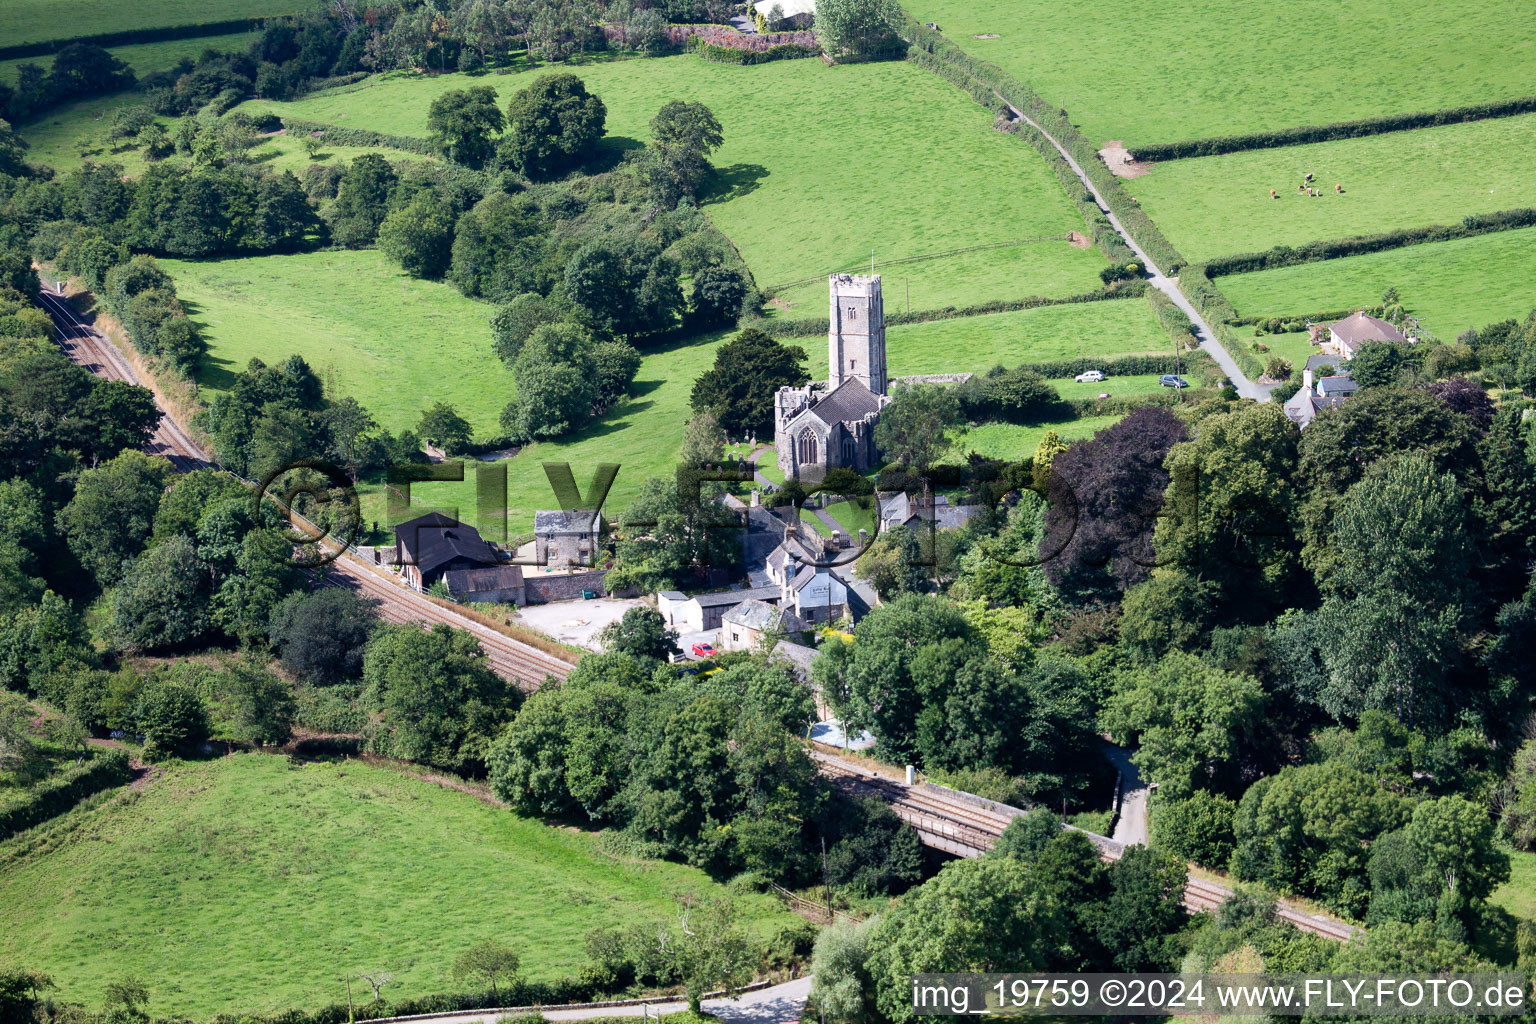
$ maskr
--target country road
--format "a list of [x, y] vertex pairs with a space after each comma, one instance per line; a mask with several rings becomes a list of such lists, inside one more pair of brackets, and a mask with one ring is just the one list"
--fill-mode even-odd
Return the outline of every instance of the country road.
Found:
[[[727, 1024], [794, 1024], [799, 1021], [812, 984], [812, 977], [806, 976], [773, 986], [742, 994], [735, 999], [704, 999], [702, 1005], [705, 1012], [718, 1017]], [[656, 1016], [674, 1013], [686, 1009], [686, 1002], [673, 1000], [640, 1005], [544, 1010], [539, 1014], [549, 1021], [577, 1021], [595, 1018]], [[517, 1012], [515, 1007], [496, 1010], [430, 1017], [430, 1024], [488, 1024], [504, 1014]], [[390, 1019], [377, 1024], [390, 1024]]]
[[[371, 566], [346, 550], [329, 565], [322, 582], [326, 585], [347, 587], [378, 601], [380, 617], [393, 624], [419, 622], [429, 625], [444, 623], [476, 635], [492, 669], [525, 690], [536, 689], [549, 675], [562, 680], [573, 669], [573, 663], [522, 642], [408, 588], [399, 578], [385, 570]], [[144, 385], [130, 362], [110, 339], [78, 313], [65, 297], [45, 288], [39, 298], [54, 320], [60, 347], [71, 359], [99, 377]], [[162, 416], [146, 451], [166, 458], [182, 473], [209, 466], [214, 463], [155, 396]]]
[[1165, 275], [1130, 235], [1081, 166], [1061, 143], [1041, 126], [999, 95], [1015, 117], [1034, 128], [1061, 154], [1125, 243], [1140, 260], [1148, 275], [1148, 283], [1165, 294], [1192, 322], [1201, 349], [1209, 354], [1236, 388], [1240, 397], [1269, 402], [1271, 389], [1250, 381], [1216, 337], [1213, 330], [1180, 290], [1176, 282]]

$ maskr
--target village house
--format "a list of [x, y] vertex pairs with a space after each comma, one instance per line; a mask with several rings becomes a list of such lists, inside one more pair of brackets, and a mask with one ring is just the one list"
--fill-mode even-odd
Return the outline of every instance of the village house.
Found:
[[[1342, 320], [1327, 325], [1327, 339], [1321, 342], [1325, 350], [1348, 360], [1353, 359], [1360, 349], [1367, 344], [1386, 342], [1405, 342], [1409, 340], [1403, 332], [1388, 322], [1367, 314], [1362, 310]], [[1322, 330], [1318, 330], [1319, 338]]]
[[1326, 362], [1333, 357], [1315, 355], [1309, 359], [1303, 371], [1302, 387], [1284, 403], [1283, 409], [1288, 418], [1300, 428], [1304, 429], [1323, 411], [1340, 406], [1359, 388], [1356, 382], [1351, 376], [1331, 373], [1314, 380], [1314, 371], [1329, 364]]
[[780, 611], [773, 605], [761, 600], [754, 599], [740, 603], [726, 612], [722, 619], [722, 647], [728, 651], [751, 650], [765, 634], [774, 634], [779, 632]]
[[535, 512], [535, 564], [552, 567], [565, 566], [588, 567], [593, 566], [603, 528], [601, 513], [593, 510], [540, 510]]
[[689, 596], [673, 590], [658, 592], [657, 607], [667, 625], [681, 633], [700, 632], [719, 629], [726, 612], [746, 601], [777, 602], [781, 596], [780, 587], [769, 586], [757, 588], [714, 592]]

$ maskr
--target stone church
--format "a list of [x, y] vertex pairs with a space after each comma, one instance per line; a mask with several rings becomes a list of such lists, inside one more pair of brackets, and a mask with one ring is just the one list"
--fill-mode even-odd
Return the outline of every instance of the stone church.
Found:
[[779, 467], [787, 478], [818, 482], [830, 468], [846, 467], [862, 473], [878, 465], [873, 426], [887, 401], [886, 347], [880, 275], [835, 274], [830, 276], [829, 380], [798, 388], [783, 388], [776, 394], [775, 439]]

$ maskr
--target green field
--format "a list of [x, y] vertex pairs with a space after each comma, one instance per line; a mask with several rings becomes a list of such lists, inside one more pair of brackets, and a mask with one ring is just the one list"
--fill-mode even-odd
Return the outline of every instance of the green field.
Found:
[[[727, 335], [722, 334], [667, 348], [647, 349], [630, 394], [596, 422], [563, 441], [533, 443], [508, 462], [508, 516], [511, 535], [531, 532], [534, 511], [556, 507], [554, 495], [539, 463], [546, 461], [570, 462], [579, 487], [585, 489], [598, 463], [617, 463], [622, 467], [606, 502], [610, 514], [622, 511], [633, 499], [649, 476], [673, 477], [677, 468], [683, 422], [690, 416], [689, 397], [695, 377], [713, 363], [714, 349]], [[486, 530], [475, 515], [475, 484], [471, 475], [465, 482], [413, 485], [413, 504], [429, 507], [457, 507], [462, 518]], [[386, 523], [386, 502], [381, 484], [373, 483], [360, 487], [365, 521]], [[474, 372], [458, 378], [455, 386], [465, 390], [476, 386]], [[825, 346], [821, 346], [821, 373], [825, 373]]]
[[[208, 48], [226, 52], [246, 50], [258, 34], [249, 32], [240, 32], [230, 34], [216, 35], [113, 47], [109, 48], [110, 52], [127, 63], [140, 76], [151, 72], [170, 69], [183, 59], [194, 59]], [[52, 65], [52, 54], [34, 57], [0, 61], [0, 82], [14, 83], [21, 65], [29, 62], [37, 64], [47, 70]]]
[[[1141, 204], [1177, 248], [1192, 261], [1312, 241], [1436, 224], [1457, 224], [1465, 215], [1536, 206], [1536, 179], [1520, 156], [1536, 137], [1535, 114], [1348, 140], [1161, 163], [1131, 185]], [[1325, 194], [1314, 199], [1295, 189], [1306, 173], [1312, 172]], [[1344, 185], [1344, 195], [1334, 194], [1334, 184]]]
[[973, 452], [988, 458], [1014, 460], [1032, 457], [1041, 440], [1048, 431], [1054, 430], [1063, 441], [1072, 441], [1092, 436], [1095, 432], [1112, 425], [1123, 418], [1117, 414], [1075, 419], [1058, 423], [1027, 426], [998, 423], [984, 424], [974, 429], [959, 431], [952, 439], [950, 462], [963, 462], [966, 453]]
[[1514, 4], [1453, 0], [1433, 5], [1374, 0], [1353, 4], [1314, 0], [1259, 5], [1245, 0], [1211, 0], [1196, 7], [1164, 0], [1129, 8], [1083, 6], [1042, 0], [907, 0], [906, 9], [921, 22], [937, 22], [948, 39], [976, 57], [998, 64], [1050, 102], [1065, 107], [1090, 141], [1164, 142], [1464, 105], [1532, 94], [1529, 66], [1536, 54], [1536, 22]]
[[1154, 316], [1146, 299], [1135, 298], [1038, 307], [1026, 310], [889, 327], [887, 331], [888, 363], [892, 376], [928, 373], [984, 371], [998, 364], [1011, 366], [1023, 363], [1147, 353], [1173, 353], [1173, 343]]
[[1526, 920], [1536, 920], [1536, 852], [1523, 852], [1513, 851], [1509, 853], [1511, 869], [1510, 879], [1491, 895], [1490, 902], [1502, 907], [1518, 918]]
[[[81, 816], [75, 831], [49, 852], [25, 856], [0, 874], [0, 959], [50, 973], [66, 1000], [98, 1007], [104, 985], [132, 973], [145, 977], [154, 1015], [206, 1017], [216, 1012], [257, 1013], [346, 1001], [343, 974], [391, 969], [398, 983], [385, 991], [390, 998], [457, 990], [449, 970], [456, 954], [483, 938], [497, 938], [516, 948], [529, 979], [550, 979], [576, 972], [584, 961], [582, 938], [594, 928], [670, 917], [672, 892], [715, 888], [701, 872], [681, 865], [608, 856], [598, 850], [594, 835], [525, 819], [466, 795], [356, 761], [292, 767], [283, 756], [246, 754], [167, 768], [135, 802], [119, 801]], [[741, 905], [763, 930], [793, 920], [771, 897], [752, 896]]]
[[111, 0], [6, 0], [0, 7], [0, 39], [6, 46], [128, 30], [297, 13], [309, 5], [303, 0]]
[[203, 389], [218, 391], [255, 356], [271, 364], [295, 353], [302, 354], [325, 383], [329, 394], [356, 397], [384, 427], [396, 432], [414, 426], [421, 413], [439, 399], [451, 403], [482, 434], [499, 434], [498, 418], [511, 393], [511, 375], [491, 353], [488, 320], [494, 308], [466, 298], [448, 284], [412, 279], [375, 249], [203, 261], [165, 260], [162, 265], [175, 278], [178, 292], [211, 347], [198, 378]]
[[[1027, 144], [992, 129], [990, 115], [941, 79], [902, 61], [829, 68], [814, 60], [781, 61], [752, 67], [722, 66], [686, 56], [601, 62], [573, 68], [605, 102], [611, 139], [646, 140], [649, 120], [664, 103], [677, 97], [700, 101], [712, 108], [724, 127], [725, 143], [712, 159], [720, 174], [704, 209], [741, 250], [759, 285], [764, 288], [867, 264], [872, 250], [879, 261], [1082, 230], [1082, 220], [1043, 161]], [[1057, 241], [911, 264], [893, 271], [888, 307], [897, 309], [909, 281], [914, 309], [1040, 294], [1065, 294], [1095, 289], [1102, 255]], [[474, 84], [493, 84], [503, 101], [532, 81], [532, 72], [479, 77], [392, 75], [287, 103], [252, 101], [247, 108], [396, 134], [423, 136], [428, 105], [441, 92]], [[825, 285], [818, 283], [788, 297], [797, 309], [825, 315]]]
[[[122, 164], [126, 175], [137, 178], [147, 164], [140, 150], [121, 142], [116, 150], [109, 136], [112, 115], [120, 109], [144, 104], [143, 95], [135, 91], [84, 100], [54, 109], [17, 128], [28, 145], [26, 160], [47, 165], [64, 174], [87, 161]], [[251, 163], [299, 173], [312, 161], [302, 148], [301, 137], [278, 134], [266, 138], [250, 151]], [[380, 152], [390, 161], [430, 159], [423, 156], [391, 149], [328, 145], [317, 156], [320, 161], [344, 163], [365, 152]], [[157, 120], [174, 134], [179, 119], [162, 117]], [[172, 155], [168, 161], [182, 161], [184, 157]]]
[[1523, 319], [1536, 304], [1536, 228], [1529, 228], [1220, 278], [1217, 283], [1243, 317], [1299, 315], [1313, 311], [1379, 303], [1386, 287], [1397, 286], [1409, 314], [1423, 318], [1423, 329], [1447, 341], [1466, 329], [1509, 318]]

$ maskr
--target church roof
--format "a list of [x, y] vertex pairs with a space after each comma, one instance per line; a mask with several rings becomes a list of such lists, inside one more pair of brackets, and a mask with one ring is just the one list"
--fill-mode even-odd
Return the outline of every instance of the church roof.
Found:
[[828, 424], [861, 420], [867, 415], [880, 412], [882, 399], [871, 390], [857, 377], [846, 380], [811, 407], [811, 411]]

